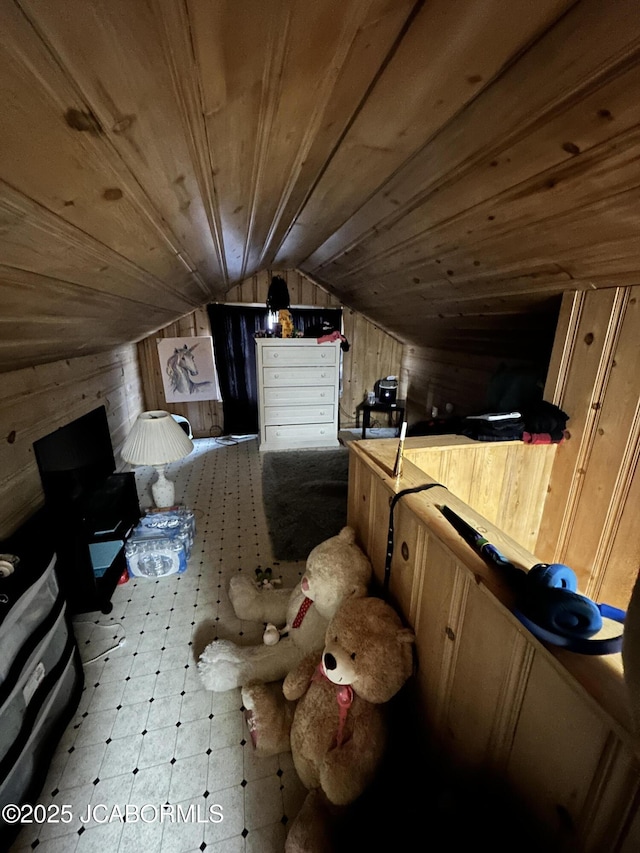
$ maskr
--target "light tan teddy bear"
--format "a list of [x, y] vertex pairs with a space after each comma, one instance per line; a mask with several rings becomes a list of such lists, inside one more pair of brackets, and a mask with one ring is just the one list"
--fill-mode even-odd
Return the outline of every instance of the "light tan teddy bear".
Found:
[[289, 831], [286, 852], [321, 849], [326, 839], [319, 843], [314, 840], [320, 808], [326, 823], [326, 805], [345, 806], [355, 801], [373, 780], [386, 745], [387, 730], [384, 705], [397, 694], [412, 674], [414, 634], [406, 628], [393, 608], [380, 598], [368, 597], [345, 601], [329, 624], [322, 654], [310, 655], [288, 674], [282, 689], [287, 700], [296, 702], [290, 736], [293, 761], [300, 780], [310, 793]]
[[[302, 580], [292, 589], [259, 589], [251, 578], [238, 576], [230, 582], [229, 596], [238, 619], [268, 623], [263, 644], [251, 646], [239, 646], [229, 640], [216, 640], [208, 645], [200, 657], [197, 668], [206, 689], [220, 692], [247, 685], [281, 680], [311, 651], [322, 651], [327, 624], [345, 599], [366, 596], [372, 573], [370, 561], [355, 541], [355, 530], [345, 526], [338, 534], [317, 545], [309, 554]], [[246, 708], [253, 706], [251, 696], [243, 694]]]

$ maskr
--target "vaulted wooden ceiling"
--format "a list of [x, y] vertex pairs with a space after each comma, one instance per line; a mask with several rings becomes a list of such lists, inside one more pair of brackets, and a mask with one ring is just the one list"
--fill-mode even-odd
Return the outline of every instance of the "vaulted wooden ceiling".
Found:
[[0, 0], [0, 371], [85, 354], [139, 339], [203, 304], [220, 299], [231, 286], [260, 269], [298, 268], [404, 342], [479, 351], [497, 337], [523, 347], [550, 326], [562, 291], [637, 283], [640, 275], [640, 8], [636, 0], [185, 0]]

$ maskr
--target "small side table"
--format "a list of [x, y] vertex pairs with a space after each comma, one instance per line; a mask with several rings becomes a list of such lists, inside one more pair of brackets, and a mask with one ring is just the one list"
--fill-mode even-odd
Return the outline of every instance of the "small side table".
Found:
[[[356, 408], [356, 427], [360, 427], [360, 412], [362, 412], [362, 439], [366, 438], [366, 431], [370, 426], [370, 416], [372, 411], [386, 412], [388, 416], [389, 427], [395, 426], [399, 435], [401, 425], [404, 419], [406, 402], [405, 400], [397, 400], [393, 403], [377, 400], [372, 403], [364, 401], [359, 404]], [[394, 412], [397, 416], [394, 423]]]

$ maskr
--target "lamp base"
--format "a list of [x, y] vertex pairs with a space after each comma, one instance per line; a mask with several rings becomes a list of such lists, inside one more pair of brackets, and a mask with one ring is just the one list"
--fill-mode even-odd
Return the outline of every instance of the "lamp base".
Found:
[[175, 505], [175, 489], [173, 481], [166, 478], [165, 473], [165, 465], [155, 466], [158, 473], [158, 478], [151, 486], [151, 492], [157, 509], [158, 508], [167, 508]]

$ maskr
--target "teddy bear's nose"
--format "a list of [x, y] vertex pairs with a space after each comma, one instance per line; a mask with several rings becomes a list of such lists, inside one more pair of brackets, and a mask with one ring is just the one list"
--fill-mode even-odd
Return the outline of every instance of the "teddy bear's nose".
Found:
[[335, 657], [330, 653], [326, 653], [324, 656], [324, 665], [326, 670], [335, 670], [337, 665]]

